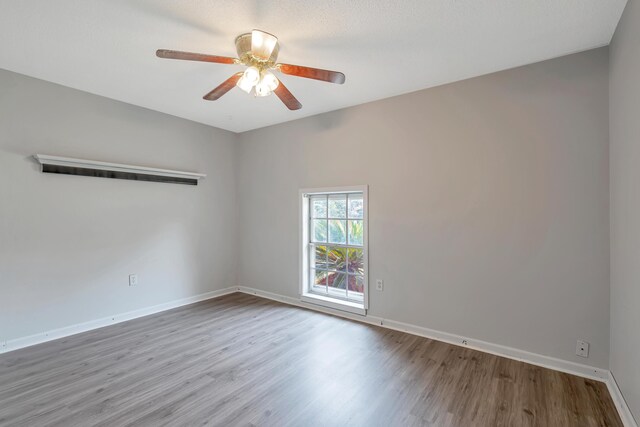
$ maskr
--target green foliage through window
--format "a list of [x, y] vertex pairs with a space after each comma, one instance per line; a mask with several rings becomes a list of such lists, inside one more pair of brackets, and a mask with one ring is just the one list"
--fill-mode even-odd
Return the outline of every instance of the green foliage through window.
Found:
[[345, 297], [351, 299], [361, 299], [364, 292], [364, 277], [365, 273], [364, 252], [364, 210], [363, 195], [359, 193], [346, 194], [312, 195], [309, 200], [310, 232], [312, 247], [310, 254], [310, 278], [314, 291], [329, 293], [329, 289], [333, 289], [332, 295], [341, 290], [345, 290]]

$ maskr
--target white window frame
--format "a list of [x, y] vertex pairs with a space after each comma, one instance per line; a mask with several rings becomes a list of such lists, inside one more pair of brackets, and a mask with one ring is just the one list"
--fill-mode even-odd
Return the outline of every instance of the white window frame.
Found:
[[[333, 187], [300, 189], [299, 193], [300, 245], [299, 249], [300, 259], [300, 297], [301, 301], [365, 316], [369, 306], [369, 284], [368, 245], [368, 185], [359, 185], [357, 186]], [[309, 253], [310, 249], [309, 226], [309, 195], [337, 194], [350, 193], [363, 193], [363, 247], [364, 281], [363, 302], [359, 303], [321, 295], [309, 292]]]

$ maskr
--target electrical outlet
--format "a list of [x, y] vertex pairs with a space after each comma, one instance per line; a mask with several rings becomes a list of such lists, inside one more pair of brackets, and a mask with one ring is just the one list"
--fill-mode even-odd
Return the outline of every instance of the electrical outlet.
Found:
[[129, 276], [129, 286], [136, 286], [138, 283], [138, 278], [136, 274], [132, 274], [130, 275]]
[[384, 283], [382, 279], [377, 279], [376, 282], [376, 290], [379, 291], [383, 291], [384, 285]]
[[587, 358], [589, 353], [589, 343], [585, 341], [581, 340], [577, 340], [576, 349], [576, 355], [580, 356], [581, 357]]

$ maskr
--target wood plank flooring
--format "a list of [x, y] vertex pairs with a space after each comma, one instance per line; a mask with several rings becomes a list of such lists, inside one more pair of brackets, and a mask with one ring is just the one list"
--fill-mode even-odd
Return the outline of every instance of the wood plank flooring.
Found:
[[8, 353], [0, 356], [0, 426], [174, 426], [197, 425], [236, 426], [622, 426], [605, 384], [456, 346], [374, 326], [367, 325], [238, 293]]

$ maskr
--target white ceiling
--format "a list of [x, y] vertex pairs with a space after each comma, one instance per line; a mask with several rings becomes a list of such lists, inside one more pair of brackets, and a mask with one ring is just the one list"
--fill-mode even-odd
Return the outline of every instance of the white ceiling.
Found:
[[[303, 0], [292, 1], [242, 0], [0, 0], [0, 67], [12, 71], [236, 132], [240, 132], [392, 96], [609, 44], [627, 0]], [[296, 112], [288, 111], [275, 96], [258, 99], [236, 89], [215, 102], [201, 100], [202, 96], [238, 70], [240, 66], [157, 59], [154, 50], [161, 48], [234, 56], [234, 37], [255, 27], [277, 35], [281, 45], [279, 61], [343, 71], [347, 78], [343, 86], [282, 75], [282, 80], [304, 105]]]

